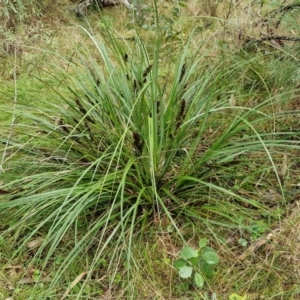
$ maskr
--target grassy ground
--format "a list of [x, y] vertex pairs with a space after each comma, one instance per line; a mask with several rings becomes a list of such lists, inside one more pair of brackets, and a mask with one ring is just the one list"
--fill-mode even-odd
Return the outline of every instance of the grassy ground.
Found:
[[[170, 3], [150, 3], [134, 18], [122, 5], [106, 9], [101, 12], [91, 11], [86, 19], [78, 19], [73, 14], [74, 3], [67, 1], [50, 1], [23, 10], [24, 19], [14, 15], [4, 18], [0, 54], [1, 73], [0, 184], [0, 299], [277, 299], [300, 299], [299, 198], [299, 46], [300, 20], [296, 9], [277, 10], [282, 3], [261, 5], [248, 1], [204, 1], [188, 0], [183, 7]], [[205, 279], [204, 287], [191, 276], [185, 276], [173, 266], [185, 247], [200, 249], [202, 238], [207, 238], [210, 252], [217, 253], [219, 260], [212, 275], [201, 265], [188, 264]]]

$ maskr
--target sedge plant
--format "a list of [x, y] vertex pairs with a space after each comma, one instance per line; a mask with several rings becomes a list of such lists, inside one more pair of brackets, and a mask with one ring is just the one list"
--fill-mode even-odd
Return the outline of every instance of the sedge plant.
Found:
[[[129, 295], [135, 295], [130, 283], [134, 276], [136, 265], [134, 254], [136, 238], [143, 240], [151, 226], [162, 226], [155, 220], [167, 219], [181, 244], [186, 245], [186, 240], [180, 229], [180, 223], [185, 219], [218, 224], [222, 226], [247, 228], [249, 221], [263, 215], [270, 219], [272, 214], [267, 205], [261, 201], [255, 189], [258, 182], [261, 187], [268, 183], [263, 180], [268, 176], [275, 182], [284, 204], [284, 188], [281, 183], [275, 159], [283, 150], [288, 151], [298, 147], [299, 141], [289, 137], [298, 134], [292, 131], [278, 133], [268, 126], [285, 118], [284, 114], [273, 114], [272, 106], [288, 98], [290, 94], [268, 97], [254, 107], [230, 104], [230, 93], [241, 93], [238, 89], [239, 73], [243, 66], [240, 61], [229, 66], [228, 61], [222, 57], [214, 61], [208, 61], [206, 54], [189, 50], [189, 40], [168, 66], [159, 59], [162, 49], [158, 35], [153, 52], [149, 53], [144, 42], [137, 36], [133, 46], [118, 39], [110, 28], [106, 28], [109, 38], [105, 41], [85, 31], [93, 45], [83, 45], [74, 57], [65, 59], [66, 69], [56, 67], [52, 73], [51, 86], [44, 78], [45, 91], [34, 104], [18, 103], [14, 112], [17, 121], [12, 128], [7, 123], [7, 130], [13, 130], [3, 162], [15, 171], [8, 181], [3, 175], [1, 190], [6, 192], [0, 202], [0, 218], [7, 221], [1, 224], [1, 235], [10, 245], [15, 256], [23, 252], [30, 241], [42, 236], [43, 242], [32, 258], [33, 262], [39, 261], [43, 266], [41, 273], [49, 268], [58, 252], [67, 247], [64, 258], [56, 268], [49, 285], [49, 293], [63, 286], [65, 291], [59, 295], [64, 298], [71, 294], [64, 277], [80, 256], [89, 257], [87, 266], [82, 267], [82, 279], [86, 283], [92, 278], [106, 276], [107, 288], [116, 294], [119, 287]], [[83, 283], [76, 291], [76, 300], [85, 292]], [[2, 106], [2, 110], [9, 114], [11, 108]], [[262, 86], [267, 85], [261, 77]]]

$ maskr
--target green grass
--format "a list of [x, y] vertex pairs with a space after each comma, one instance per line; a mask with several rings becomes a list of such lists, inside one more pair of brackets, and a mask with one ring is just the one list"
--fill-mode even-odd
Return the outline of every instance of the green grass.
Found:
[[[1, 109], [5, 116], [1, 121], [0, 141], [4, 147], [0, 150], [4, 172], [0, 173], [1, 267], [4, 271], [0, 286], [12, 280], [14, 285], [12, 290], [3, 287], [3, 297], [13, 296], [17, 299], [36, 299], [36, 295], [58, 299], [94, 299], [101, 296], [134, 299], [142, 296], [160, 299], [189, 297], [207, 299], [204, 293], [217, 293], [223, 300], [235, 292], [253, 299], [261, 295], [274, 299], [291, 299], [298, 293], [296, 285], [292, 283], [286, 288], [284, 264], [275, 250], [269, 258], [261, 248], [253, 263], [248, 257], [243, 263], [236, 259], [246, 250], [239, 241], [241, 237], [250, 246], [282, 223], [297, 194], [299, 140], [296, 78], [290, 81], [289, 74], [297, 72], [294, 47], [279, 49], [266, 53], [263, 45], [252, 54], [243, 50], [233, 51], [232, 46], [223, 42], [215, 46], [213, 54], [204, 41], [195, 48], [195, 39], [199, 39], [199, 32], [195, 30], [183, 40], [175, 39], [172, 57], [165, 45], [170, 41], [157, 26], [147, 40], [139, 28], [133, 32], [134, 40], [122, 40], [104, 17], [96, 30], [78, 28], [83, 41], [72, 54], [55, 54], [49, 50], [41, 51], [41, 57], [47, 57], [47, 63], [41, 62], [38, 70], [18, 75], [1, 87], [2, 102]], [[181, 281], [173, 265], [184, 245], [195, 247], [202, 237], [207, 237], [212, 248], [217, 250], [221, 261], [215, 276], [207, 282], [203, 290], [195, 288], [192, 283]], [[32, 249], [27, 243], [43, 238], [43, 243]], [[23, 278], [32, 280], [29, 284], [24, 284]], [[12, 268], [23, 263], [26, 267]], [[11, 99], [16, 96], [15, 106]], [[55, 38], [51, 47], [56, 46]], [[97, 32], [101, 27], [101, 37]]]

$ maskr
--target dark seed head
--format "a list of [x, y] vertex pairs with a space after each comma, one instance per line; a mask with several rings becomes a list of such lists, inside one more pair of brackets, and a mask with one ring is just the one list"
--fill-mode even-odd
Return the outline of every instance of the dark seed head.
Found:
[[128, 62], [128, 54], [126, 52], [124, 55], [124, 61], [127, 62]]
[[137, 132], [133, 132], [134, 145], [137, 150], [141, 153], [143, 148], [143, 142], [139, 133]]
[[182, 82], [184, 76], [186, 72], [186, 63], [184, 63], [181, 69], [180, 77], [179, 82]]

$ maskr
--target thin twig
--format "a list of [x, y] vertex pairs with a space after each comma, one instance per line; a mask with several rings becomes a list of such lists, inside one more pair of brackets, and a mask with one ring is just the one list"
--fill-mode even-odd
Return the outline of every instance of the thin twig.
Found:
[[300, 37], [281, 36], [274, 35], [266, 35], [259, 39], [252, 39], [248, 40], [246, 44], [242, 47], [245, 49], [246, 49], [254, 45], [255, 44], [260, 44], [264, 42], [265, 41], [277, 40], [280, 41], [284, 40], [287, 41], [293, 41], [298, 42], [300, 41]]
[[290, 4], [288, 5], [282, 6], [269, 12], [265, 15], [265, 17], [270, 16], [272, 18], [273, 18], [277, 15], [276, 14], [280, 13], [284, 13], [290, 10], [297, 9], [299, 9], [300, 7], [300, 3], [292, 3], [294, 4]]
[[263, 24], [270, 23], [268, 22], [272, 19], [275, 19], [276, 16], [279, 15], [279, 17], [275, 24], [275, 28], [278, 28], [283, 18], [287, 12], [296, 9], [300, 9], [300, 3], [294, 3], [292, 4], [284, 5], [269, 12], [264, 16], [264, 19], [259, 23], [265, 23]]

